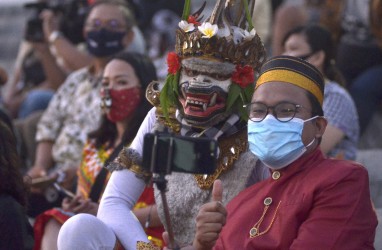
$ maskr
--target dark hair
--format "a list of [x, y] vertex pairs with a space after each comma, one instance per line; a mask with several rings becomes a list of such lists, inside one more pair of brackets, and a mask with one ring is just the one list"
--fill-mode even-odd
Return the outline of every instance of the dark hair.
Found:
[[20, 204], [26, 208], [27, 202], [27, 194], [28, 190], [26, 185], [24, 183], [20, 167], [21, 167], [19, 158], [16, 147], [16, 140], [14, 135], [10, 128], [4, 122], [0, 121], [0, 194], [7, 194], [11, 196]]
[[[126, 62], [132, 66], [140, 82], [142, 93], [141, 91], [142, 99], [141, 103], [138, 107], [134, 112], [127, 127], [122, 138], [122, 143], [125, 145], [131, 142], [134, 138], [137, 132], [147, 113], [151, 108], [152, 106], [145, 97], [145, 93], [146, 89], [150, 82], [157, 79], [156, 71], [154, 66], [151, 60], [146, 56], [137, 53], [127, 52], [121, 52], [112, 58], [111, 61], [116, 59], [121, 60]], [[95, 146], [98, 148], [106, 144], [109, 148], [113, 147], [115, 140], [117, 136], [116, 124], [107, 119], [105, 115], [103, 115], [100, 127], [95, 131], [90, 133], [89, 138], [95, 139]]]
[[345, 82], [344, 78], [340, 72], [337, 68], [335, 64], [335, 48], [331, 33], [325, 28], [319, 25], [309, 25], [305, 26], [299, 26], [289, 31], [285, 36], [282, 42], [282, 45], [285, 46], [286, 41], [293, 35], [297, 34], [301, 34], [305, 36], [306, 40], [309, 45], [312, 52], [317, 52], [322, 50], [325, 54], [325, 58], [323, 67], [324, 75], [329, 79], [335, 81], [341, 85], [345, 87]]
[[87, 16], [85, 20], [87, 21], [89, 16], [93, 9], [101, 5], [111, 5], [116, 6], [119, 8], [123, 15], [126, 23], [126, 30], [129, 31], [133, 28], [132, 27], [136, 24], [136, 22], [133, 11], [131, 7], [126, 1], [120, 0], [98, 0], [93, 4], [92, 4], [88, 12]]

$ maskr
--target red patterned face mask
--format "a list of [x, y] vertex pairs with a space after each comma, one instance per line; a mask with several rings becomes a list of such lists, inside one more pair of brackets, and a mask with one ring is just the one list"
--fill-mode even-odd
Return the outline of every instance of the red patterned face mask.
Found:
[[121, 121], [130, 116], [135, 110], [141, 102], [141, 88], [137, 87], [132, 88], [119, 90], [110, 89], [101, 91], [102, 100], [103, 104], [108, 110], [106, 113], [109, 120], [115, 122]]

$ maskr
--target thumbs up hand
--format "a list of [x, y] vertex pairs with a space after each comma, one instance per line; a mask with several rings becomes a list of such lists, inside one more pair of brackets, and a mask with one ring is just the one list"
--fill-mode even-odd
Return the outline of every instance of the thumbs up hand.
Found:
[[222, 184], [220, 180], [216, 180], [214, 183], [212, 193], [212, 201], [203, 205], [200, 209], [198, 214], [196, 218], [196, 232], [194, 240], [193, 245], [196, 250], [201, 250], [212, 249], [216, 242], [222, 229], [226, 222], [226, 218], [227, 214], [226, 210], [222, 202], [222, 195], [223, 191]]

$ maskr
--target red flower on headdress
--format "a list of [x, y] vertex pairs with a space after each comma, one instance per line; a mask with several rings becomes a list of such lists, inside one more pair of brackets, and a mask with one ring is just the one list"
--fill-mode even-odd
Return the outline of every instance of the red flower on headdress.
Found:
[[187, 22], [190, 23], [194, 24], [196, 26], [200, 26], [200, 22], [197, 21], [198, 16], [196, 16], [190, 15], [188, 18]]
[[180, 68], [180, 60], [178, 55], [174, 52], [170, 52], [167, 57], [168, 71], [171, 74], [175, 75], [178, 71]]
[[242, 88], [246, 88], [249, 84], [253, 83], [255, 79], [254, 75], [254, 71], [252, 67], [248, 65], [243, 66], [237, 65], [235, 71], [232, 76], [232, 81], [238, 85]]

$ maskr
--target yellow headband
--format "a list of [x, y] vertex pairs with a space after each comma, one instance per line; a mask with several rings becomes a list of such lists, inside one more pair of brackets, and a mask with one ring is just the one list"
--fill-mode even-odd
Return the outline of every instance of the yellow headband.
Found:
[[301, 74], [297, 73], [293, 71], [282, 69], [274, 69], [276, 70], [271, 70], [262, 74], [257, 81], [255, 89], [261, 85], [268, 82], [284, 82], [292, 84], [304, 89], [308, 91], [314, 95], [322, 107], [323, 101], [323, 94], [319, 87], [318, 87], [316, 83], [309, 78]]

